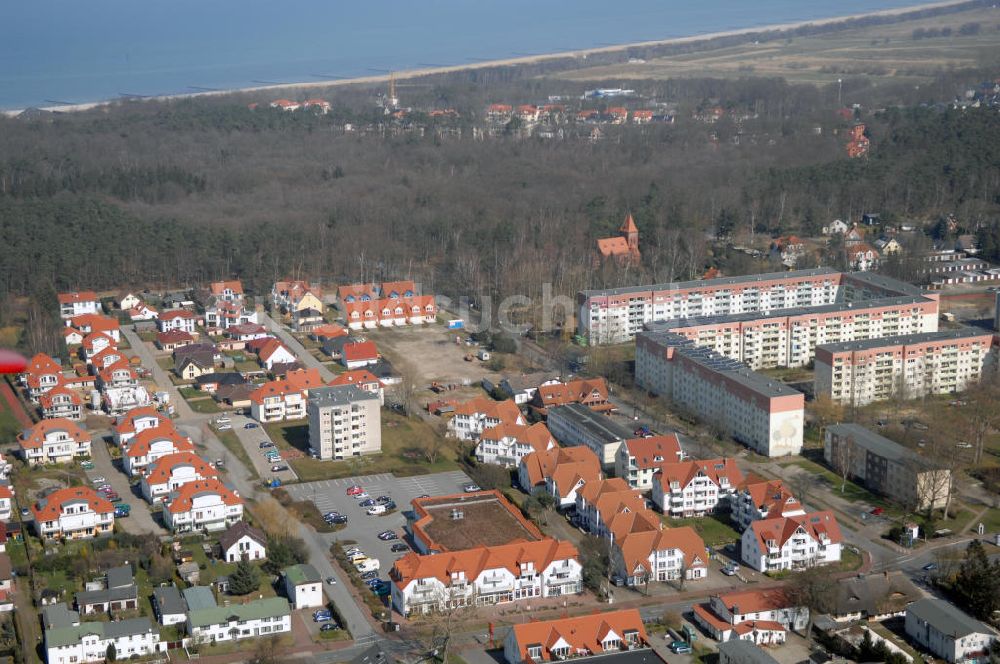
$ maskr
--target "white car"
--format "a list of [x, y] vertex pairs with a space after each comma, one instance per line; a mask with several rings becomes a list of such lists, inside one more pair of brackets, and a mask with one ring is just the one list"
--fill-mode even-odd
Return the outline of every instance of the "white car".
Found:
[[378, 571], [380, 567], [380, 562], [376, 559], [367, 559], [355, 565], [357, 572], [361, 574], [372, 571]]
[[372, 516], [381, 515], [385, 514], [388, 511], [386, 505], [375, 505], [367, 509], [367, 514]]
[[98, 476], [93, 478], [92, 479], [92, 484], [96, 486], [106, 483], [106, 478], [103, 476]]
[[368, 493], [364, 491], [353, 496], [358, 501], [366, 499], [370, 497]]

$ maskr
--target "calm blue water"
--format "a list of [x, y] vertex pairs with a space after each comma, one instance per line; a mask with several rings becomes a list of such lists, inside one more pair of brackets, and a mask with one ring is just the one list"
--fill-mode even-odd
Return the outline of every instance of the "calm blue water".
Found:
[[345, 77], [371, 75], [374, 69], [402, 69], [423, 64], [463, 64], [478, 58], [492, 59], [680, 36], [783, 22], [829, 17], [916, 4], [919, 0], [602, 0], [372, 0], [238, 0], [31, 0], [5, 3], [0, 18], [0, 108], [22, 108], [54, 100], [76, 103], [114, 98], [122, 94], [150, 95], [191, 92], [193, 87], [230, 89], [255, 85], [255, 81], [300, 82], [317, 80], [316, 74]]

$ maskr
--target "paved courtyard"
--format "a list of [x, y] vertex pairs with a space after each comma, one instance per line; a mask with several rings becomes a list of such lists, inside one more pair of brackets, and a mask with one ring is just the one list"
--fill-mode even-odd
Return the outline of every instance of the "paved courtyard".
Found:
[[[377, 558], [380, 562], [380, 577], [385, 578], [397, 558], [406, 552], [392, 552], [390, 548], [394, 541], [386, 542], [378, 539], [377, 534], [385, 530], [395, 530], [400, 540], [405, 541], [403, 527], [406, 522], [403, 512], [409, 510], [412, 499], [424, 495], [435, 496], [461, 493], [463, 485], [471, 481], [462, 471], [451, 471], [437, 474], [399, 478], [391, 474], [382, 474], [287, 485], [285, 489], [294, 500], [307, 500], [313, 502], [322, 513], [336, 511], [347, 516], [349, 521], [344, 529], [324, 536], [331, 543], [336, 540], [352, 540], [371, 558]], [[397, 503], [398, 510], [385, 516], [369, 516], [354, 498], [346, 495], [347, 488], [355, 484], [361, 486], [373, 498], [388, 496]]]

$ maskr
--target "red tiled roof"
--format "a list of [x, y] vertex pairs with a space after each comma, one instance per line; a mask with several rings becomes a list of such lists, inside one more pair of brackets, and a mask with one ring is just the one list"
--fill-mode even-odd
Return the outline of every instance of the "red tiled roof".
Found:
[[489, 440], [498, 441], [505, 438], [512, 438], [520, 443], [530, 445], [535, 452], [543, 452], [556, 446], [556, 442], [545, 424], [539, 422], [531, 426], [514, 424], [504, 422], [496, 426], [484, 429], [481, 435], [481, 440]]
[[24, 449], [36, 449], [42, 447], [47, 434], [52, 432], [63, 431], [75, 442], [88, 442], [92, 439], [89, 434], [74, 422], [64, 418], [54, 418], [43, 420], [37, 423], [33, 427], [22, 432], [18, 437], [18, 442]]
[[684, 554], [684, 568], [689, 569], [708, 565], [708, 554], [705, 549], [705, 542], [694, 529], [688, 526], [682, 526], [678, 528], [664, 528], [660, 530], [647, 530], [639, 532], [634, 531], [625, 535], [619, 539], [617, 545], [622, 554], [626, 569], [630, 572], [641, 566], [651, 573], [649, 557], [653, 551], [663, 551], [667, 549], [680, 549]]
[[733, 459], [695, 460], [661, 464], [657, 480], [668, 494], [670, 483], [675, 481], [679, 483], [681, 488], [685, 487], [697, 476], [705, 476], [718, 486], [723, 478], [728, 478], [729, 486], [735, 488], [743, 482], [743, 475]]
[[59, 489], [40, 499], [32, 508], [36, 521], [40, 523], [58, 520], [62, 512], [62, 506], [70, 502], [83, 501], [87, 502], [89, 509], [97, 513], [109, 513], [114, 511], [114, 505], [89, 487], [79, 486]]
[[[608, 386], [603, 377], [588, 379], [579, 379], [540, 386], [537, 390], [537, 398], [545, 408], [573, 403], [583, 403], [588, 406], [593, 403], [608, 402]], [[603, 404], [610, 408], [610, 404]]]
[[61, 293], [57, 295], [58, 302], [61, 304], [68, 304], [82, 302], [96, 301], [97, 299], [96, 293], [92, 291], [81, 291], [77, 292]]
[[666, 434], [640, 438], [627, 439], [625, 443], [629, 455], [635, 459], [635, 463], [639, 469], [646, 469], [657, 467], [662, 464], [675, 462], [680, 458], [681, 448], [680, 442], [676, 434]]
[[161, 314], [159, 318], [162, 322], [179, 318], [188, 319], [194, 319], [196, 314], [184, 309], [172, 309]]
[[457, 404], [454, 411], [456, 415], [471, 415], [480, 413], [491, 419], [496, 419], [502, 422], [515, 424], [524, 420], [517, 405], [512, 399], [498, 402], [487, 397], [477, 397], [463, 403]]
[[832, 543], [838, 543], [842, 541], [843, 537], [835, 516], [831, 511], [826, 510], [795, 516], [783, 516], [754, 521], [750, 526], [759, 546], [759, 551], [767, 552], [767, 540], [773, 540], [779, 548], [801, 529], [816, 541], [823, 535], [827, 536]]
[[[626, 609], [577, 617], [516, 624], [511, 628], [520, 654], [519, 661], [530, 662], [539, 660], [528, 655], [528, 646], [543, 646], [540, 661], [553, 661], [551, 648], [562, 641], [568, 644], [570, 655], [600, 654], [605, 652], [602, 641], [612, 631], [624, 642], [624, 632], [636, 632], [637, 645], [648, 645], [648, 636], [645, 630], [641, 615], [637, 609]], [[618, 652], [620, 646], [612, 652]]]
[[224, 294], [224, 292], [227, 288], [238, 294], [243, 294], [243, 288], [240, 280], [230, 280], [226, 281], [211, 282], [210, 286], [210, 290], [213, 295], [219, 296]]
[[176, 496], [171, 497], [165, 505], [165, 510], [175, 514], [191, 511], [194, 497], [205, 494], [214, 494], [219, 495], [223, 502], [228, 505], [241, 505], [243, 501], [236, 492], [228, 488], [220, 481], [216, 479], [207, 479], [186, 483], [177, 490]]
[[39, 402], [43, 409], [50, 409], [53, 405], [54, 396], [69, 396], [73, 405], [82, 405], [83, 401], [81, 397], [77, 392], [61, 385], [50, 390], [39, 397]]
[[212, 478], [219, 479], [219, 472], [207, 462], [192, 452], [176, 452], [159, 458], [148, 467], [145, 474], [145, 481], [150, 485], [155, 485], [167, 483], [173, 474], [174, 469], [183, 466], [191, 466], [202, 479]]
[[194, 341], [193, 335], [185, 331], [178, 329], [174, 329], [157, 334], [157, 342], [161, 345], [184, 343], [190, 343]]
[[81, 314], [67, 320], [67, 325], [80, 329], [89, 327], [91, 332], [108, 332], [121, 329], [118, 319], [99, 314]]
[[736, 607], [740, 615], [751, 614], [791, 607], [793, 604], [783, 589], [776, 589], [739, 591], [718, 596], [721, 603], [731, 611]]
[[563, 448], [558, 447], [547, 451], [530, 453], [521, 460], [521, 464], [526, 468], [529, 480], [532, 486], [544, 483], [546, 477], [552, 477], [561, 490], [568, 490], [572, 487], [566, 486], [566, 480], [572, 480], [574, 476], [587, 481], [595, 481], [601, 478], [600, 461], [590, 449], [584, 446], [574, 446]]
[[135, 420], [143, 418], [157, 418], [162, 424], [172, 426], [168, 417], [164, 414], [160, 413], [151, 405], [132, 409], [122, 416], [114, 426], [114, 430], [120, 434], [127, 433], [131, 433], [135, 431]]
[[109, 346], [117, 346], [113, 338], [103, 332], [92, 332], [83, 338], [82, 345], [88, 351], [94, 348], [98, 340], [106, 340]]
[[376, 345], [373, 341], [363, 341], [354, 343], [344, 344], [342, 351], [342, 356], [346, 362], [366, 360], [373, 360], [378, 358], [378, 353]]
[[164, 440], [171, 441], [175, 453], [180, 452], [194, 452], [194, 446], [189, 440], [175, 429], [172, 423], [167, 422], [158, 426], [141, 431], [129, 442], [125, 455], [131, 458], [139, 458], [148, 455], [153, 443]]
[[382, 386], [381, 382], [376, 376], [366, 369], [360, 369], [343, 372], [328, 383], [329, 386], [360, 385], [377, 383]]

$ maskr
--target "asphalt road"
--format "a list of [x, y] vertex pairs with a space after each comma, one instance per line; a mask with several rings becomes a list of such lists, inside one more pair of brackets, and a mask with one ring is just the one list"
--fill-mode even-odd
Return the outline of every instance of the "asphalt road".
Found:
[[92, 460], [95, 466], [94, 470], [85, 471], [89, 481], [98, 476], [103, 477], [122, 498], [122, 503], [128, 503], [131, 509], [128, 517], [116, 518], [116, 522], [127, 532], [134, 534], [153, 533], [157, 535], [165, 535], [168, 531], [154, 519], [150, 510], [150, 506], [138, 491], [133, 492], [128, 476], [122, 468], [114, 463], [107, 446], [103, 440], [98, 437], [92, 442]]
[[298, 358], [307, 368], [317, 368], [323, 380], [328, 382], [334, 379], [335, 375], [308, 351], [287, 329], [265, 313], [261, 312], [259, 316], [262, 324], [282, 341]]
[[[298, 480], [298, 476], [286, 461], [275, 463], [268, 461], [260, 447], [261, 441], [273, 442], [264, 428], [251, 418], [241, 415], [229, 414], [233, 431], [247, 452], [260, 478], [278, 478], [283, 484]], [[288, 469], [281, 471], [272, 471], [272, 466], [283, 465]], [[257, 426], [247, 429], [246, 424], [257, 424]], [[277, 446], [269, 449], [277, 450]]]
[[160, 367], [149, 345], [142, 341], [131, 327], [123, 326], [121, 329], [136, 355], [141, 359], [143, 366], [149, 369], [159, 390], [168, 392], [170, 396], [170, 403], [174, 406], [176, 415], [182, 420], [190, 420], [203, 421], [207, 420], [208, 416], [195, 413], [188, 405], [165, 371]]

